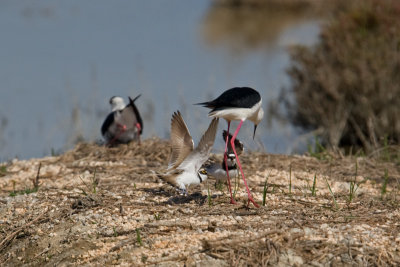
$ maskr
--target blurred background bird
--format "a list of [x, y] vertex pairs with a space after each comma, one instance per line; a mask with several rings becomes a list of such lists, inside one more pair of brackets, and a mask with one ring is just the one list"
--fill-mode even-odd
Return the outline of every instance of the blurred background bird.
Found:
[[101, 128], [101, 132], [106, 142], [106, 145], [113, 145], [121, 143], [128, 143], [134, 140], [140, 143], [140, 136], [143, 130], [143, 122], [140, 114], [134, 102], [141, 96], [139, 94], [137, 97], [132, 100], [129, 96], [129, 104], [126, 105], [123, 98], [118, 96], [114, 96], [109, 100], [111, 107], [111, 112], [106, 118]]

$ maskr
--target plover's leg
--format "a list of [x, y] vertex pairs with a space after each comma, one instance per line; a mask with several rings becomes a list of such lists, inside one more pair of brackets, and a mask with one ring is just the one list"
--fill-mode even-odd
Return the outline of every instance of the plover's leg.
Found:
[[186, 187], [182, 184], [180, 186], [176, 188], [176, 189], [180, 195], [182, 195], [187, 196], [188, 194]]
[[251, 202], [253, 203], [255, 207], [259, 208], [259, 205], [255, 202], [247, 185], [247, 184], [244, 173], [241, 166], [239, 159], [237, 155], [235, 147], [234, 142], [239, 131], [243, 123], [243, 120], [241, 120], [231, 140], [231, 145], [235, 155], [237, 163], [241, 172], [242, 177], [248, 194], [248, 206], [250, 201]]
[[226, 141], [225, 146], [224, 159], [226, 171], [227, 178], [229, 191], [230, 192], [231, 202], [229, 203], [233, 204], [236, 204], [235, 200], [233, 198], [231, 186], [229, 174], [229, 171], [227, 161], [227, 157], [228, 143], [229, 137], [230, 121], [227, 121], [228, 125]]

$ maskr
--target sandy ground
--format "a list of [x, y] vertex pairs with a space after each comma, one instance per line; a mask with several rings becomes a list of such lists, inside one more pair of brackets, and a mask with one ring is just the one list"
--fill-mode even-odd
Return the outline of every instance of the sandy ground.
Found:
[[[216, 186], [212, 178], [197, 186], [191, 186], [187, 197], [178, 195], [173, 188], [159, 180], [152, 171], [162, 171], [167, 165], [169, 150], [167, 142], [156, 139], [147, 139], [139, 146], [132, 144], [109, 148], [91, 144], [80, 144], [73, 150], [59, 156], [3, 163], [0, 173], [0, 266], [37, 265], [96, 265], [217, 266], [269, 265], [280, 266], [299, 266], [400, 265], [400, 224], [399, 193], [400, 165], [366, 158], [343, 157], [327, 155], [321, 160], [311, 157], [245, 153], [241, 157], [251, 190], [261, 207], [247, 206], [247, 195], [242, 181], [236, 194], [237, 205], [230, 205], [226, 185]], [[352, 200], [348, 199], [352, 180], [357, 189]], [[388, 174], [386, 193], [381, 194], [386, 170]], [[29, 193], [35, 182], [39, 184], [38, 192]], [[266, 199], [263, 207], [263, 191], [266, 178]], [[316, 183], [314, 194], [312, 188], [315, 175]], [[220, 160], [222, 155], [213, 155], [215, 160]]]

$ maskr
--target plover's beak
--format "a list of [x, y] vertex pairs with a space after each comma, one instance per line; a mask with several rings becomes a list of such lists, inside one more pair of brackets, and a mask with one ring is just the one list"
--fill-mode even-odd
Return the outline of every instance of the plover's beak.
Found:
[[253, 141], [255, 136], [256, 130], [258, 125], [255, 124], [254, 126], [253, 139]]

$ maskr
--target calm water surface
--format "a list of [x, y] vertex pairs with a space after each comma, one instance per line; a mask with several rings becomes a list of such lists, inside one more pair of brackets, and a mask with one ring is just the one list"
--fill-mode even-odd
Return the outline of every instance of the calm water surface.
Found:
[[[250, 86], [260, 91], [264, 101], [264, 109], [268, 108], [268, 100], [276, 97], [283, 86], [288, 86], [289, 81], [285, 71], [289, 64], [288, 46], [294, 44], [312, 44], [316, 42], [319, 30], [318, 22], [311, 18], [284, 16], [249, 16], [237, 19], [230, 9], [214, 7], [211, 1], [170, 0], [166, 1], [78, 0], [58, 1], [2, 0], [0, 4], [0, 28], [1, 36], [0, 63], [0, 162], [16, 157], [23, 158], [40, 157], [71, 148], [78, 140], [93, 141], [101, 139], [100, 127], [109, 110], [108, 99], [116, 94], [124, 97], [142, 94], [137, 104], [144, 118], [144, 138], [155, 136], [168, 139], [170, 117], [175, 110], [180, 109], [196, 142], [208, 126], [207, 109], [192, 104], [213, 99], [225, 90], [235, 86]], [[246, 136], [251, 136], [252, 125], [249, 121], [245, 123], [239, 135], [249, 149], [278, 153], [289, 153], [302, 147], [294, 146], [298, 133], [291, 126], [265, 120], [260, 125], [254, 141]], [[223, 151], [223, 144], [220, 137], [215, 146], [215, 152]], [[226, 123], [221, 121], [220, 130], [226, 127]]]

